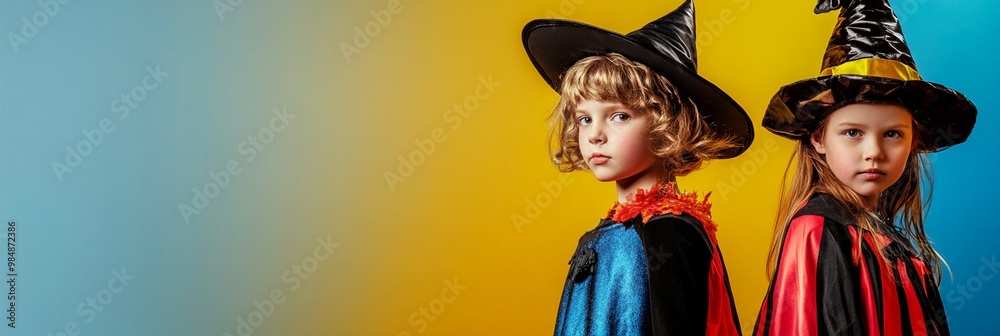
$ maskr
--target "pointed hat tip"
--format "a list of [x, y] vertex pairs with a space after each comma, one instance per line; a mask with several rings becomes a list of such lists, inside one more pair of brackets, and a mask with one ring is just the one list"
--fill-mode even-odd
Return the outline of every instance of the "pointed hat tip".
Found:
[[844, 7], [846, 5], [845, 1], [852, 1], [850, 0], [819, 0], [814, 10], [814, 14], [820, 14], [827, 13], [834, 10]]

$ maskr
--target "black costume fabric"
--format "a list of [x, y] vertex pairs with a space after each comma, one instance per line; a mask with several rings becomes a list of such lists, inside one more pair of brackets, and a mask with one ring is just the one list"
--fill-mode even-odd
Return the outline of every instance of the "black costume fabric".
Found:
[[[594, 229], [584, 234], [571, 261], [558, 313], [555, 335], [740, 335], [739, 324], [722, 256], [714, 239], [714, 226], [708, 226], [683, 210], [683, 203], [670, 196], [647, 204], [646, 212], [625, 214], [632, 219], [615, 221], [615, 210]], [[673, 186], [660, 185], [660, 191]], [[699, 213], [696, 209], [686, 207], [693, 213]]]
[[[839, 202], [828, 194], [816, 194], [793, 218], [785, 235], [770, 286], [761, 307], [753, 335], [949, 335], [947, 321], [934, 273], [916, 254], [908, 240], [900, 233], [890, 229], [887, 234], [865, 234], [859, 237], [857, 227]], [[883, 251], [888, 262], [877, 253]]]
[[978, 111], [971, 101], [963, 95], [942, 85], [922, 80], [904, 38], [899, 22], [887, 0], [820, 0], [814, 12], [821, 13], [841, 9], [837, 23], [824, 56], [820, 76], [785, 85], [773, 96], [761, 124], [772, 133], [795, 140], [801, 139], [811, 134], [830, 113], [846, 105], [859, 103], [899, 105], [910, 111], [915, 121], [921, 124], [919, 152], [939, 151], [966, 141], [974, 126]]
[[741, 106], [721, 89], [698, 74], [695, 29], [695, 8], [692, 0], [687, 0], [676, 9], [636, 30], [624, 35], [579, 22], [555, 19], [538, 19], [527, 23], [522, 32], [522, 41], [529, 58], [539, 73], [553, 89], [559, 93], [564, 73], [580, 60], [590, 56], [616, 53], [648, 67], [674, 84], [682, 97], [691, 99], [698, 108], [699, 112], [714, 131], [740, 145], [724, 154], [723, 158], [736, 157], [745, 151], [753, 141], [754, 133], [751, 120]]

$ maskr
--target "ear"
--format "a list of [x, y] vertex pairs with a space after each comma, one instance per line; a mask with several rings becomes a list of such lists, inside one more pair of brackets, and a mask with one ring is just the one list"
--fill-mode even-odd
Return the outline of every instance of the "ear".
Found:
[[812, 145], [816, 150], [820, 154], [826, 154], [825, 146], [822, 141], [823, 136], [822, 132], [815, 132], [810, 135], [809, 139]]

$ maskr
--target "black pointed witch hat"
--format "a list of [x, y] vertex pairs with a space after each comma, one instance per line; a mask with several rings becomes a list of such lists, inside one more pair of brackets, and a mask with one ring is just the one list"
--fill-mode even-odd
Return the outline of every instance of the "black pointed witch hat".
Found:
[[560, 87], [563, 74], [578, 61], [589, 56], [618, 53], [633, 61], [643, 64], [672, 82], [683, 95], [691, 98], [697, 106], [699, 112], [717, 133], [733, 138], [740, 147], [725, 154], [723, 158], [736, 157], [746, 150], [753, 140], [753, 127], [748, 115], [732, 98], [713, 84], [697, 74], [697, 65], [694, 10], [692, 0], [686, 0], [682, 5], [670, 13], [633, 32], [623, 35], [579, 22], [555, 19], [540, 19], [529, 22], [522, 31], [522, 40], [528, 55], [533, 64], [548, 84], [558, 92]]
[[857, 103], [877, 103], [898, 105], [908, 109], [916, 121], [923, 126], [920, 151], [927, 152], [938, 151], [963, 142], [968, 138], [975, 124], [977, 109], [964, 95], [940, 85], [922, 80], [904, 40], [900, 25], [887, 0], [820, 0], [814, 11], [818, 14], [841, 8], [841, 12], [823, 60], [823, 68], [819, 77], [800, 81], [784, 86], [773, 96], [761, 124], [772, 133], [792, 139], [802, 139], [809, 136], [830, 113], [846, 105]]

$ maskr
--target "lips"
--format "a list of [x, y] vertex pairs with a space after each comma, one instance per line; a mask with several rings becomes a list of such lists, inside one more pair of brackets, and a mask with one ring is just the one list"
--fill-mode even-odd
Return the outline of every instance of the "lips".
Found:
[[589, 161], [593, 164], [596, 165], [600, 165], [606, 163], [610, 158], [601, 154], [596, 154], [596, 153], [591, 156], [591, 157]]
[[878, 179], [886, 175], [886, 173], [876, 168], [871, 168], [863, 171], [859, 174], [863, 177], [862, 178], [868, 181], [873, 181]]

